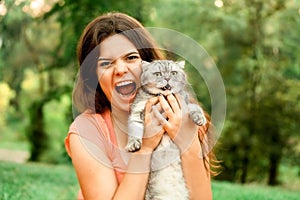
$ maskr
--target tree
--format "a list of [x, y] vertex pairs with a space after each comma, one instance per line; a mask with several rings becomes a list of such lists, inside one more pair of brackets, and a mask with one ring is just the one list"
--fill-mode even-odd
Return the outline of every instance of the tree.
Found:
[[[244, 24], [244, 29], [237, 31], [243, 33], [243, 38], [233, 38], [234, 33], [224, 35], [225, 44], [228, 49], [237, 47], [239, 54], [234, 56], [238, 57], [232, 60], [225, 58], [232, 65], [224, 66], [231, 69], [234, 65], [236, 72], [232, 71], [232, 76], [226, 77], [238, 81], [228, 81], [230, 89], [230, 99], [237, 99], [233, 96], [240, 96], [236, 104], [231, 105], [235, 107], [228, 106], [232, 113], [230, 117], [231, 124], [224, 134], [227, 139], [234, 136], [231, 134], [240, 134], [239, 139], [233, 143], [229, 141], [224, 144], [223, 148], [235, 147], [235, 149], [239, 149], [237, 154], [231, 162], [226, 162], [227, 156], [224, 156], [225, 166], [243, 183], [248, 181], [259, 179], [255, 175], [267, 174], [268, 184], [273, 185], [278, 184], [278, 169], [283, 155], [284, 149], [288, 144], [288, 138], [292, 137], [296, 134], [287, 133], [287, 126], [283, 125], [283, 121], [297, 125], [294, 116], [299, 116], [299, 109], [292, 110], [288, 109], [286, 105], [293, 104], [295, 109], [299, 103], [294, 99], [286, 100], [295, 92], [289, 78], [285, 76], [286, 71], [295, 70], [300, 65], [290, 60], [298, 53], [292, 51], [281, 41], [282, 35], [287, 26], [294, 27], [291, 35], [299, 33], [299, 24], [295, 23], [297, 18], [297, 13], [290, 2], [280, 1], [272, 1], [266, 2], [255, 0], [257, 1], [244, 1], [245, 7], [239, 7], [240, 11], [243, 8], [244, 17], [236, 17], [237, 20], [246, 20], [240, 24]], [[283, 19], [289, 14], [291, 21], [282, 28]], [[299, 39], [287, 36], [294, 43], [298, 43]], [[234, 77], [242, 77], [242, 79], [238, 79]], [[300, 82], [297, 78], [294, 82]], [[233, 86], [232, 83], [240, 86]], [[241, 98], [240, 94], [245, 94]], [[234, 150], [229, 152], [234, 154]]]
[[57, 162], [53, 157], [58, 155], [50, 151], [57, 152], [57, 145], [53, 145], [53, 140], [58, 140], [63, 148], [63, 138], [67, 131], [67, 128], [72, 119], [72, 109], [69, 103], [69, 112], [59, 114], [68, 116], [69, 121], [65, 124], [66, 130], [60, 134], [59, 138], [54, 138], [53, 128], [49, 129], [50, 125], [48, 120], [51, 113], [47, 113], [45, 110], [53, 101], [59, 101], [66, 93], [71, 103], [71, 92], [78, 68], [76, 61], [76, 44], [84, 27], [94, 18], [104, 12], [109, 11], [123, 11], [133, 16], [142, 21], [146, 21], [148, 17], [148, 7], [151, 2], [147, 0], [136, 2], [132, 0], [124, 1], [91, 1], [87, 0], [79, 1], [75, 1], [67, 0], [63, 2], [54, 0], [44, 1], [38, 8], [33, 5], [34, 1], [17, 1], [9, 0], [4, 2], [8, 12], [0, 18], [1, 22], [0, 27], [0, 39], [2, 42], [0, 54], [2, 61], [0, 67], [1, 71], [0, 80], [6, 83], [12, 88], [16, 95], [12, 97], [11, 104], [17, 110], [11, 114], [20, 116], [19, 120], [26, 121], [27, 128], [22, 130], [26, 130], [31, 149], [31, 161]]
[[[65, 59], [62, 53], [66, 47], [62, 41], [64, 35], [61, 34], [61, 30], [57, 21], [56, 16], [43, 20], [37, 16], [30, 16], [29, 12], [23, 12], [28, 6], [28, 2], [24, 2], [17, 4], [13, 1], [10, 1], [5, 5], [9, 8], [7, 14], [3, 16], [1, 26], [2, 31], [0, 36], [3, 40], [1, 53], [4, 63], [2, 80], [9, 84], [16, 94], [11, 104], [15, 109], [14, 115], [19, 116], [19, 120], [29, 121], [27, 129], [27, 136], [30, 143], [31, 151], [30, 161], [40, 161], [43, 154], [50, 149], [49, 142], [48, 132], [45, 128], [45, 118], [46, 114], [43, 111], [44, 107], [48, 102], [56, 99], [60, 96], [71, 91], [72, 81], [60, 81], [58, 77], [54, 82], [53, 79], [54, 75], [58, 69], [68, 70], [68, 64], [70, 67], [70, 60]], [[26, 74], [31, 74], [31, 77], [26, 77]], [[29, 83], [27, 87], [23, 82]]]
[[[219, 157], [223, 162], [224, 172], [218, 178], [245, 183], [251, 181], [267, 179], [268, 184], [273, 185], [278, 183], [278, 170], [285, 150], [289, 144], [289, 140], [296, 137], [298, 124], [295, 120], [299, 113], [299, 92], [294, 91], [299, 82], [299, 47], [299, 24], [299, 2], [293, 1], [256, 0], [234, 1], [219, 1], [216, 5], [210, 1], [196, 1], [190, 0], [185, 2], [175, 1], [167, 10], [163, 9], [170, 4], [164, 1], [156, 7], [152, 24], [156, 24], [182, 32], [190, 36], [203, 45], [215, 61], [223, 76], [227, 93], [227, 105], [228, 109], [227, 120], [217, 150]], [[196, 81], [196, 93], [201, 94], [203, 88], [197, 87]], [[205, 97], [199, 97], [206, 104], [210, 104]]]

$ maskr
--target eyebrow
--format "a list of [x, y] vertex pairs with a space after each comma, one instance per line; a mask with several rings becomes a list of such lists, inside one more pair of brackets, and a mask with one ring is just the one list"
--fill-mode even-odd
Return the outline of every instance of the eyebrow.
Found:
[[[137, 51], [131, 51], [129, 52], [124, 54], [118, 57], [118, 58], [126, 56], [133, 54], [139, 54], [139, 52]], [[100, 58], [99, 56], [98, 61], [103, 61], [103, 60], [107, 61], [107, 60], [111, 61], [112, 59], [101, 57]], [[114, 60], [116, 60], [115, 58]]]
[[111, 60], [111, 59], [99, 57], [98, 60], [98, 61], [107, 60]]

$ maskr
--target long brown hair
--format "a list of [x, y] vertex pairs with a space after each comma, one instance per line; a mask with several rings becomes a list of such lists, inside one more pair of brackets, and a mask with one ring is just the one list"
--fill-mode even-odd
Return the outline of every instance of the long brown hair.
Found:
[[99, 44], [108, 37], [117, 34], [122, 34], [133, 43], [139, 52], [142, 59], [150, 62], [157, 59], [163, 59], [164, 57], [148, 32], [142, 25], [141, 23], [132, 17], [123, 13], [113, 12], [99, 16], [89, 23], [84, 30], [79, 40], [77, 48], [77, 56], [80, 67], [80, 69], [74, 89], [73, 94], [73, 102], [75, 107], [78, 112], [82, 112], [87, 109], [93, 110], [97, 113], [101, 113], [106, 109], [110, 109], [110, 104], [98, 83], [97, 73], [96, 75], [97, 59], [99, 56]]

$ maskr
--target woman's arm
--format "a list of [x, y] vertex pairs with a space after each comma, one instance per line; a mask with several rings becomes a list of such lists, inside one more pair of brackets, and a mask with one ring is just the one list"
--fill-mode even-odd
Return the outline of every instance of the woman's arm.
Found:
[[75, 169], [80, 186], [83, 196], [87, 199], [113, 199], [114, 194], [117, 187], [117, 180], [115, 175], [114, 170], [106, 166], [98, 161], [88, 152], [87, 152], [86, 148], [83, 144], [79, 135], [73, 134], [70, 136], [69, 143], [72, 160], [73, 165]]
[[129, 163], [129, 169], [132, 173], [125, 173], [124, 177], [120, 185], [118, 184], [115, 173], [113, 168], [106, 166], [100, 162], [95, 159], [85, 148], [82, 143], [79, 135], [73, 134], [70, 137], [70, 148], [72, 155], [72, 160], [79, 182], [84, 198], [89, 200], [98, 199], [96, 200], [121, 199], [144, 199], [144, 196], [149, 175], [149, 170], [146, 170], [142, 173], [134, 173], [136, 167], [136, 163], [138, 163], [140, 168], [146, 166], [146, 169], [150, 167], [151, 154], [141, 155], [143, 152], [143, 150], [132, 154]]
[[130, 154], [131, 156], [128, 163], [127, 170], [120, 184], [118, 184], [114, 169], [96, 160], [86, 149], [82, 141], [85, 140], [76, 134], [71, 134], [69, 140], [70, 153], [72, 158], [73, 165], [75, 169], [79, 182], [84, 198], [89, 200], [98, 199], [96, 200], [122, 199], [126, 200], [131, 199], [133, 200], [144, 199], [146, 188], [148, 182], [150, 167], [151, 156], [153, 151], [159, 143], [164, 132], [164, 130], [154, 116], [152, 110], [152, 106], [157, 103], [158, 99], [153, 97], [146, 105], [145, 112], [145, 133], [146, 137], [143, 138], [143, 145], [139, 151]]
[[202, 158], [201, 145], [199, 140], [196, 136], [190, 147], [181, 154], [182, 165], [184, 174], [185, 180], [189, 189], [190, 195], [190, 199], [200, 199], [207, 200], [212, 199], [212, 192], [211, 187], [210, 172], [209, 168], [208, 163], [205, 162], [204, 158]]
[[190, 194], [190, 199], [212, 199], [212, 195], [210, 175], [209, 166], [206, 166], [205, 161], [202, 155], [202, 150], [200, 141], [198, 135], [198, 126], [195, 125], [189, 117], [188, 110], [187, 106], [181, 97], [176, 95], [168, 95], [166, 99], [163, 97], [159, 97], [160, 103], [168, 119], [161, 118], [160, 120], [164, 128], [168, 134], [179, 148], [181, 152], [181, 157], [184, 177], [188, 187]]

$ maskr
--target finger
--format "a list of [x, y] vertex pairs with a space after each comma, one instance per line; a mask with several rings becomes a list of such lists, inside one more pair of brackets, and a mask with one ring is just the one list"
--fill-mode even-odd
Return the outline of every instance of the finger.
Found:
[[150, 112], [152, 108], [152, 106], [158, 103], [158, 98], [156, 97], [152, 97], [154, 98], [150, 98], [147, 102], [145, 107], [145, 111], [148, 112]]
[[145, 107], [145, 123], [150, 123], [151, 119], [151, 117], [149, 113], [151, 112], [152, 108], [152, 106], [158, 103], [158, 98], [156, 97], [149, 99], [146, 104]]
[[159, 103], [153, 106], [157, 107], [156, 108], [166, 120], [167, 117], [166, 114], [162, 108], [162, 107]]
[[167, 119], [165, 112], [164, 113], [160, 113], [156, 107], [157, 106], [153, 106], [153, 109], [152, 110], [155, 117], [163, 128], [165, 129], [163, 130], [167, 130], [166, 131], [171, 129], [172, 127], [172, 125]]
[[179, 94], [175, 94], [175, 97], [182, 111], [185, 112], [186, 111], [187, 112], [188, 111], [188, 107], [185, 100], [183, 96]]
[[157, 106], [153, 106], [152, 109], [152, 110], [154, 114], [154, 115], [161, 125], [163, 126], [169, 122], [165, 119], [165, 118], [159, 111], [156, 107]]
[[161, 105], [160, 105], [158, 102], [155, 106], [160, 113], [163, 113], [163, 109]]
[[167, 98], [168, 101], [170, 106], [171, 106], [172, 109], [174, 113], [178, 113], [181, 112], [180, 101], [177, 101], [179, 100], [175, 97], [177, 96], [172, 95], [168, 95]]
[[165, 98], [164, 96], [160, 96], [158, 97], [159, 101], [159, 102], [163, 110], [166, 114], [167, 117], [170, 117], [174, 114], [173, 111], [168, 102]]

